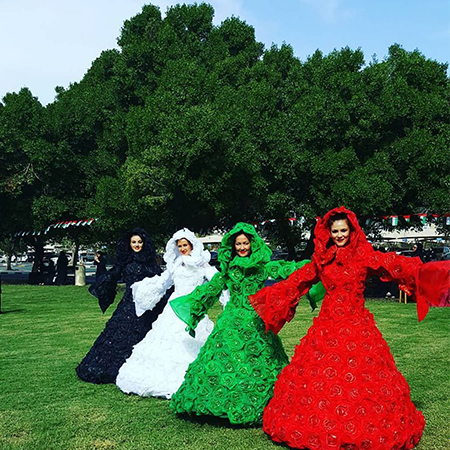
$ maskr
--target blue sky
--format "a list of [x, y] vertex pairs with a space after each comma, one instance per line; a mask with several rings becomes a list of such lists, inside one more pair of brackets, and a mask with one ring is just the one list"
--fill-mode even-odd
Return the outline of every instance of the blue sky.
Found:
[[[216, 12], [215, 23], [220, 24], [226, 17], [237, 16], [254, 27], [257, 39], [269, 47], [274, 43], [279, 46], [284, 42], [291, 45], [299, 59], [304, 60], [318, 48], [326, 55], [333, 50], [348, 46], [353, 49], [361, 48], [368, 63], [375, 53], [380, 61], [386, 56], [389, 46], [397, 42], [410, 52], [417, 48], [427, 57], [442, 62], [450, 61], [450, 0], [210, 0]], [[116, 47], [116, 41], [124, 21], [140, 12], [143, 5], [148, 2], [136, 0], [0, 0], [0, 99], [8, 92], [17, 91], [26, 85], [44, 105], [54, 100], [54, 86], [67, 86], [72, 82], [79, 81], [101, 51]], [[168, 7], [181, 1], [153, 1], [164, 13]]]

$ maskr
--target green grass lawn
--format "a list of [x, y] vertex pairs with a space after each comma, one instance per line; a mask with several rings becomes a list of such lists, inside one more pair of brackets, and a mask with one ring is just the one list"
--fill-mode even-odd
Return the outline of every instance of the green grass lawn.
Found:
[[[74, 369], [93, 343], [114, 308], [102, 315], [96, 301], [85, 288], [72, 286], [3, 286], [2, 308], [4, 313], [0, 317], [0, 449], [87, 449], [173, 449], [182, 448], [188, 450], [211, 449], [280, 449], [285, 447], [273, 444], [260, 428], [242, 428], [230, 426], [226, 421], [186, 420], [173, 415], [166, 400], [125, 395], [114, 385], [93, 385], [80, 381], [76, 376]], [[392, 351], [398, 367], [409, 382], [413, 401], [424, 413], [427, 423], [422, 441], [417, 448], [421, 450], [450, 450], [450, 309], [432, 309], [422, 324], [417, 322], [414, 304], [403, 305], [393, 301], [369, 300], [368, 305]], [[292, 356], [295, 346], [311, 324], [316, 312], [311, 315], [306, 302], [302, 302], [293, 321], [286, 326], [280, 334], [288, 354]], [[213, 320], [219, 310], [217, 306], [211, 313]]]

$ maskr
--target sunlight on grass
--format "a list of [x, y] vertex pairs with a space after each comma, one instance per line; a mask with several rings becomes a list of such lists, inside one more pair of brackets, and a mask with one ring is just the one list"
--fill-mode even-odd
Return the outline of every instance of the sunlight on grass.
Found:
[[[165, 450], [181, 448], [188, 450], [210, 449], [227, 450], [262, 450], [283, 448], [270, 441], [259, 428], [243, 428], [230, 426], [226, 421], [194, 419], [174, 416], [165, 400], [125, 395], [113, 385], [93, 385], [82, 382], [76, 377], [74, 369], [86, 353], [114, 310], [114, 306], [103, 316], [95, 300], [84, 288], [69, 286], [3, 286], [2, 306], [4, 314], [0, 315], [0, 449], [11, 450], [27, 449], [46, 450], [118, 450]], [[367, 304], [390, 347], [398, 366], [410, 384], [412, 399], [424, 413], [427, 425], [418, 450], [450, 450], [450, 429], [448, 425], [450, 406], [450, 309], [432, 309], [424, 321], [418, 324], [414, 304], [400, 304], [394, 300], [369, 300]], [[318, 312], [310, 313], [307, 302], [301, 302], [294, 320], [285, 326], [280, 335], [288, 354], [292, 355], [299, 340], [306, 332]], [[210, 313], [214, 321], [221, 308], [217, 304]]]

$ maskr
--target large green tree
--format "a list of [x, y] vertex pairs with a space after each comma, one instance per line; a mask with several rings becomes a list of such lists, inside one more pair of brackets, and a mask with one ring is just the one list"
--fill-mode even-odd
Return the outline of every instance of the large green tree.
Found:
[[407, 214], [425, 210], [440, 214], [450, 212], [449, 81], [445, 65], [428, 59], [418, 51], [408, 52], [394, 44], [384, 60], [366, 63], [362, 51], [346, 48], [323, 55], [319, 50], [302, 63], [289, 45], [267, 49], [255, 39], [254, 27], [234, 17], [214, 26], [212, 6], [202, 5], [179, 5], [169, 8], [164, 18], [157, 6], [145, 5], [140, 13], [125, 22], [118, 40], [119, 50], [104, 51], [94, 62], [82, 80], [65, 89], [59, 88], [56, 101], [44, 109], [26, 90], [5, 99], [0, 108], [0, 159], [9, 161], [2, 169], [0, 201], [18, 200], [32, 185], [32, 195], [26, 195], [28, 220], [35, 226], [57, 220], [96, 216], [99, 220], [91, 239], [114, 240], [120, 230], [137, 225], [146, 226], [161, 243], [173, 229], [186, 225], [200, 231], [218, 225], [227, 227], [239, 220], [252, 222], [273, 218], [278, 219], [269, 229], [274, 240], [288, 246], [292, 254], [306, 227], [289, 225], [288, 216], [306, 217], [306, 226], [313, 226], [315, 216], [343, 203], [363, 218], [385, 214]]
[[[18, 231], [32, 230], [36, 223], [33, 207], [36, 197], [42, 188], [38, 161], [41, 157], [41, 152], [45, 148], [44, 131], [45, 127], [44, 108], [28, 89], [24, 88], [17, 93], [11, 93], [6, 95], [0, 104], [0, 235], [1, 248], [8, 254], [8, 268], [10, 268], [10, 258], [13, 252], [16, 241], [14, 236]], [[39, 248], [38, 253], [42, 253], [42, 246], [33, 237], [29, 242]]]

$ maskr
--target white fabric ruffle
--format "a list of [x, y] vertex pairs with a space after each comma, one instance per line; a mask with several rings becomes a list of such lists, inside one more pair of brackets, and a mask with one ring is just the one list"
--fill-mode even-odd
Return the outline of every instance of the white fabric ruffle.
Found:
[[[131, 355], [122, 366], [119, 371], [116, 381], [117, 386], [125, 393], [133, 393], [143, 396], [152, 396], [169, 398], [176, 392], [183, 381], [187, 368], [196, 358], [200, 350], [213, 328], [213, 323], [207, 316], [197, 325], [195, 338], [191, 337], [185, 330], [186, 326], [175, 314], [170, 306], [166, 306], [163, 312], [158, 318], [144, 339], [135, 346]], [[167, 289], [174, 285], [175, 289], [169, 301], [180, 296], [189, 294], [199, 285], [212, 278], [218, 272], [208, 264], [210, 257], [209, 252], [203, 250], [203, 244], [188, 229], [183, 229], [174, 234], [167, 244], [164, 259], [167, 265], [167, 269], [162, 275], [133, 284], [132, 289], [137, 315], [141, 315], [147, 310], [152, 309], [160, 301]], [[175, 243], [182, 238], [186, 238], [192, 243], [193, 249], [190, 256], [181, 256]], [[227, 291], [221, 298], [221, 304], [225, 304], [227, 300]]]
[[133, 284], [131, 288], [137, 316], [140, 316], [149, 310], [152, 310], [161, 299], [168, 288], [169, 289], [173, 283], [173, 278], [170, 271], [166, 270], [160, 275], [149, 278], [145, 278], [142, 280]]
[[132, 393], [142, 396], [148, 396], [161, 397], [169, 399], [176, 392], [183, 382], [186, 371], [191, 362], [195, 360], [200, 350], [213, 328], [213, 322], [206, 316], [197, 327], [195, 340], [185, 330], [185, 325], [175, 314], [170, 307], [165, 309], [153, 326], [153, 328], [142, 341], [135, 346], [132, 354], [120, 369], [116, 381], [117, 386], [125, 393]]

